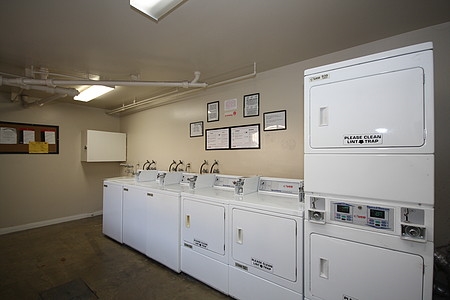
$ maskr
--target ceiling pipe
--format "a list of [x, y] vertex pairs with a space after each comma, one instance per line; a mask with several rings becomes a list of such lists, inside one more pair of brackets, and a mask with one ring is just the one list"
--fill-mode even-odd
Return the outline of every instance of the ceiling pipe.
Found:
[[2, 85], [6, 85], [16, 87], [27, 90], [38, 90], [46, 92], [52, 94], [57, 94], [68, 95], [72, 97], [73, 97], [79, 94], [78, 90], [77, 90], [73, 88], [67, 88], [57, 87], [38, 85], [32, 85], [23, 83], [23, 78], [17, 78], [13, 79], [9, 78], [2, 78], [0, 75], [0, 86]]
[[[123, 112], [141, 106], [149, 104], [153, 102], [158, 99], [170, 97], [179, 97], [189, 95], [189, 94], [198, 92], [198, 90], [193, 90], [177, 93], [179, 91], [177, 90], [171, 92], [153, 97], [126, 105], [106, 112], [107, 114], [111, 115]], [[249, 74], [215, 83], [207, 86], [209, 88], [215, 87], [236, 82], [239, 81], [255, 77], [257, 73], [256, 62], [253, 62], [253, 72]], [[192, 82], [196, 81], [197, 75], [195, 73], [196, 77]]]
[[69, 86], [78, 85], [94, 85], [117, 86], [135, 86], [167, 87], [196, 88], [204, 88], [209, 85], [206, 83], [197, 83], [201, 72], [196, 72], [194, 80], [190, 82], [186, 81], [180, 82], [156, 81], [142, 81], [120, 80], [74, 80], [52, 79], [42, 79], [20, 78], [2, 78], [2, 84], [7, 85], [36, 85], [54, 87], [71, 85]]

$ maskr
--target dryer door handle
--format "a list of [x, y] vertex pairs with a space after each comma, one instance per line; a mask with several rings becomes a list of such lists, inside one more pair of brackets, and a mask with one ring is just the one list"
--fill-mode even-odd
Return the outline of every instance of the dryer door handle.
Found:
[[241, 244], [243, 244], [243, 229], [241, 228], [237, 228], [236, 241], [236, 243]]
[[328, 259], [322, 258], [320, 258], [320, 270], [319, 275], [321, 278], [328, 279], [329, 275], [329, 263]]
[[185, 215], [185, 226], [186, 228], [190, 228], [190, 215]]

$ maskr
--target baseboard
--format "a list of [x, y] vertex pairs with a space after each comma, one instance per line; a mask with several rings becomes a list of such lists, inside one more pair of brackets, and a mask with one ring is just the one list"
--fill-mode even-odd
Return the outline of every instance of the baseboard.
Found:
[[102, 215], [102, 210], [95, 212], [75, 215], [61, 218], [59, 218], [48, 220], [37, 222], [25, 224], [11, 227], [4, 228], [0, 228], [0, 235], [2, 235], [14, 232], [26, 230], [51, 225], [72, 221], [95, 216]]

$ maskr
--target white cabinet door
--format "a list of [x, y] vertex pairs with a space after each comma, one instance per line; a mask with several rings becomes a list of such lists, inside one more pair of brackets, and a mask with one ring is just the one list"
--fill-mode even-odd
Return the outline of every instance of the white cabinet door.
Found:
[[365, 299], [376, 300], [397, 299], [422, 300], [423, 286], [423, 273], [424, 263], [422, 257], [416, 255], [330, 237], [317, 234], [310, 234], [310, 280], [309, 287], [305, 286], [305, 290], [309, 288], [313, 296], [324, 300], [347, 299]]
[[113, 239], [114, 239], [122, 244], [122, 185], [106, 181], [105, 180], [103, 188], [103, 233]]
[[146, 193], [148, 204], [147, 246], [146, 255], [151, 258], [163, 264], [177, 272], [180, 272], [180, 201], [178, 192], [171, 195], [159, 193], [150, 190]]
[[103, 162], [126, 161], [126, 133], [87, 130], [82, 132], [82, 161], [91, 162]]
[[255, 268], [263, 271], [295, 282], [297, 278], [297, 251], [302, 250], [297, 248], [297, 224], [296, 220], [255, 212], [234, 208], [232, 211], [232, 230], [231, 255], [234, 260], [251, 268]]
[[196, 247], [211, 251], [220, 255], [225, 255], [225, 209], [223, 206], [197, 201], [186, 198], [183, 201], [183, 213], [182, 236], [184, 241], [189, 243]]
[[142, 253], [146, 254], [147, 224], [147, 196], [145, 190], [126, 186], [123, 189], [123, 243]]

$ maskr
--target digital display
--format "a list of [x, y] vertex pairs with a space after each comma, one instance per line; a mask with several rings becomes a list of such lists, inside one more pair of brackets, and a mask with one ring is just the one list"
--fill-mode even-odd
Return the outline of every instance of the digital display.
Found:
[[375, 218], [385, 219], [385, 214], [386, 212], [384, 210], [370, 209], [370, 217]]
[[342, 213], [349, 214], [350, 212], [350, 206], [346, 205], [341, 205], [337, 204], [337, 208], [336, 206], [337, 212]]

